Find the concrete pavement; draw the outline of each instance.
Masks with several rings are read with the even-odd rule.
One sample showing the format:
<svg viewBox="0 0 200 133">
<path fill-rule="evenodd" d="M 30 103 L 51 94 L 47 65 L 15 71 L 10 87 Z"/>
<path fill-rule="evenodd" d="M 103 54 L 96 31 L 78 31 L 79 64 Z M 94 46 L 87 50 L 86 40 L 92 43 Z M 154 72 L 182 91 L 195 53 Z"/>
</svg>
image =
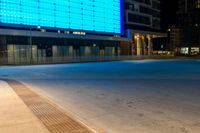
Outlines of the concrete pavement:
<svg viewBox="0 0 200 133">
<path fill-rule="evenodd" d="M 2 81 L 0 81 L 0 133 L 50 133 L 46 128 L 39 120 L 29 109 L 18 96 L 13 90 L 6 82 Z"/>
<path fill-rule="evenodd" d="M 10 67 L 0 67 L 0 77 L 5 78 L 14 79 L 23 83 L 34 91 L 41 95 L 46 97 L 78 117 L 89 125 L 90 123 L 108 133 L 199 133 L 200 129 L 200 75 L 200 61 L 196 60 L 187 61 L 173 60 L 157 61 L 159 60 L 144 60 L 140 61 L 129 61 L 117 62 L 95 63 L 72 64 L 62 65 L 46 65 L 32 66 Z"/>
</svg>

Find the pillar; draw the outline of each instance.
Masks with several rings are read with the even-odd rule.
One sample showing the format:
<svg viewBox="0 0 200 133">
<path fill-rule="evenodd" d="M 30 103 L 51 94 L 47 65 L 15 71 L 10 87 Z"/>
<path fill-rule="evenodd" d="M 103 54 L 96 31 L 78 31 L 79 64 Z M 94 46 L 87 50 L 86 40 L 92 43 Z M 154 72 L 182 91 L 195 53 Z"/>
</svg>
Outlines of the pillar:
<svg viewBox="0 0 200 133">
<path fill-rule="evenodd" d="M 36 63 L 37 61 L 37 55 L 38 57 L 37 53 L 38 49 L 37 50 L 37 45 L 32 45 L 32 61 Z"/>
<path fill-rule="evenodd" d="M 188 54 L 190 57 L 191 53 L 191 46 L 189 46 L 188 49 Z"/>
<path fill-rule="evenodd" d="M 147 39 L 148 37 L 148 54 L 150 57 L 151 53 L 152 55 L 153 49 L 152 36 L 150 35 L 148 35 Z"/>
<path fill-rule="evenodd" d="M 146 55 L 146 36 L 144 35 L 142 35 L 142 55 Z"/>
<path fill-rule="evenodd" d="M 200 46 L 199 49 L 199 53 L 198 53 L 200 56 Z"/>
<path fill-rule="evenodd" d="M 142 55 L 142 40 L 140 35 L 138 35 L 137 38 L 137 54 L 138 56 Z"/>
</svg>

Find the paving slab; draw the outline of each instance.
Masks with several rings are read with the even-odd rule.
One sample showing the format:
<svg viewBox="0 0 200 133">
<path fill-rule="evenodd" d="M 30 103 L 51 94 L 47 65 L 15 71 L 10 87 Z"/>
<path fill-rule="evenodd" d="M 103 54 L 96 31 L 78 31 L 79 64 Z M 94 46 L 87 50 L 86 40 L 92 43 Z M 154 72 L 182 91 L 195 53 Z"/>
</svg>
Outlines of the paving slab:
<svg viewBox="0 0 200 133">
<path fill-rule="evenodd" d="M 45 126 L 51 133 L 100 133 L 95 130 L 90 128 L 86 125 L 80 121 L 69 115 L 55 104 L 46 99 L 42 96 L 34 92 L 29 88 L 25 85 L 18 81 L 9 79 L 4 79 L 2 80 L 6 81 L 9 85 L 15 92 L 24 103 L 31 111 Z M 31 126 L 31 123 L 26 123 L 27 125 L 25 126 Z M 21 125 L 22 127 L 22 128 L 26 125 Z M 4 110 L 9 109 L 9 107 L 8 107 Z M 19 119 L 21 122 L 21 117 Z M 22 117 L 24 117 L 22 113 Z M 34 133 L 38 133 L 40 132 L 36 132 Z M 9 115 L 11 114 L 6 114 Z"/>
<path fill-rule="evenodd" d="M 0 81 L 0 133 L 50 133 L 47 129 L 39 120 L 29 109 L 24 103 L 13 90 L 6 82 L 2 81 Z"/>
</svg>

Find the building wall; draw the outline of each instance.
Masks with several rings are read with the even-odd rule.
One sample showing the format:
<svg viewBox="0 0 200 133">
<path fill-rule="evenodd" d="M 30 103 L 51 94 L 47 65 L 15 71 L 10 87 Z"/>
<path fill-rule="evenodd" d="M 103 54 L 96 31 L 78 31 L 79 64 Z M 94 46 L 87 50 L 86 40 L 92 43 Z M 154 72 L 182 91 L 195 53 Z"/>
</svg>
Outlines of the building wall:
<svg viewBox="0 0 200 133">
<path fill-rule="evenodd" d="M 105 56 L 116 56 L 121 53 L 118 52 L 119 46 L 119 42 L 117 41 L 102 41 L 98 40 L 70 39 L 47 38 L 32 37 L 32 42 L 30 46 L 30 42 L 29 37 L 11 36 L 3 36 L 5 37 L 0 37 L 0 52 L 4 55 L 8 64 L 27 64 L 31 62 L 44 62 L 49 60 L 58 61 L 58 60 L 79 57 Z"/>
<path fill-rule="evenodd" d="M 176 47 L 180 47 L 180 46 L 182 39 L 182 35 L 181 34 L 182 32 L 180 28 L 173 26 L 170 28 L 170 44 L 173 51 L 175 48 Z"/>
<path fill-rule="evenodd" d="M 125 0 L 125 24 L 127 25 L 126 27 L 136 26 L 141 27 L 146 27 L 146 28 L 159 30 L 160 28 L 160 1 L 156 0 Z"/>
<path fill-rule="evenodd" d="M 132 55 L 131 50 L 132 49 L 130 43 L 128 42 L 121 42 L 120 45 L 120 51 L 121 55 Z"/>
<path fill-rule="evenodd" d="M 125 28 L 127 32 L 127 35 L 130 39 L 129 49 L 127 53 L 128 54 L 141 56 L 139 55 L 151 55 L 153 52 L 153 44 L 152 40 L 154 36 L 158 37 L 163 35 L 160 31 L 160 1 L 158 0 L 125 0 Z"/>
<path fill-rule="evenodd" d="M 120 9 L 118 5 L 120 0 L 114 1 L 113 6 L 113 12 L 107 12 L 110 10 L 106 10 L 106 13 L 112 13 L 108 15 L 110 19 L 97 24 L 93 24 L 93 22 L 102 21 L 102 17 L 96 17 L 90 24 L 89 22 L 85 23 L 82 22 L 77 26 L 81 27 L 86 25 L 90 27 L 97 27 L 100 29 L 91 29 L 87 32 L 77 31 L 78 29 L 73 30 L 73 26 L 69 31 L 65 31 L 68 29 L 48 29 L 48 27 L 30 27 L 29 26 L 25 27 L 25 30 L 21 31 L 20 26 L 14 29 L 18 29 L 12 33 L 13 35 L 5 32 L 5 33 L 0 32 L 4 37 L 4 43 L 1 47 L 1 52 L 5 52 L 9 63 L 16 62 L 30 62 L 30 57 L 32 61 L 42 61 L 51 58 L 54 60 L 58 60 L 59 58 L 68 57 L 68 58 L 86 56 L 84 57 L 93 56 L 106 56 L 127 55 L 151 55 L 153 48 L 152 39 L 154 35 L 151 30 L 156 31 L 160 30 L 160 0 L 124 0 L 124 5 L 125 9 L 124 14 L 125 19 L 124 20 L 125 30 L 131 30 L 130 35 L 127 31 L 124 36 L 128 37 L 130 40 L 130 42 L 126 41 L 121 41 L 119 36 L 121 26 L 119 20 L 119 11 Z M 80 36 L 78 38 L 73 36 L 73 33 L 79 33 Z M 46 35 L 50 35 L 52 37 L 47 39 Z M 106 3 L 109 5 L 106 0 L 104 0 L 103 3 Z M 56 4 L 51 2 L 51 5 L 55 6 Z M 53 30 L 54 33 L 48 32 L 48 31 Z M 72 23 L 76 23 L 77 18 Z M 105 10 L 102 4 L 101 8 Z M 81 22 L 84 19 L 81 16 Z M 132 30 L 135 30 L 141 30 L 136 32 Z M 68 39 L 64 36 L 70 36 Z M 33 36 L 30 40 L 29 36 Z M 36 31 L 43 31 L 41 32 L 34 32 Z M 96 15 L 92 12 L 93 16 Z M 11 10 L 10 8 L 5 10 Z M 113 37 L 118 35 L 119 37 Z M 25 2 L 30 4 L 28 1 Z M 13 28 L 11 27 L 5 27 L 8 28 Z M 95 37 L 89 36 L 94 35 Z M 21 17 L 19 18 L 21 22 Z M 84 39 L 88 37 L 89 39 Z M 26 37 L 23 35 L 26 34 Z M 97 1 L 101 3 L 101 1 Z M 79 3 L 81 6 L 83 5 Z M 52 11 L 55 12 L 56 10 Z"/>
<path fill-rule="evenodd" d="M 52 1 L 30 0 L 19 0 L 15 1 L 9 0 L 0 0 L 0 58 L 5 58 L 9 64 L 16 63 L 36 62 L 45 61 L 49 59 L 57 60 L 63 58 L 98 56 L 114 56 L 119 55 L 119 47 L 120 39 L 122 39 L 121 34 L 123 30 L 122 6 L 123 4 L 121 0 L 91 0 L 87 1 L 63 0 Z"/>
<path fill-rule="evenodd" d="M 177 54 L 179 54 L 183 53 L 189 55 L 199 54 L 199 52 L 196 52 L 200 46 L 200 12 L 199 8 L 200 8 L 199 4 L 199 0 L 179 0 L 179 9 L 177 13 L 178 16 L 178 20 L 177 25 L 175 29 L 172 28 L 171 35 L 171 45 L 175 45 L 174 46 L 176 50 Z"/>
</svg>

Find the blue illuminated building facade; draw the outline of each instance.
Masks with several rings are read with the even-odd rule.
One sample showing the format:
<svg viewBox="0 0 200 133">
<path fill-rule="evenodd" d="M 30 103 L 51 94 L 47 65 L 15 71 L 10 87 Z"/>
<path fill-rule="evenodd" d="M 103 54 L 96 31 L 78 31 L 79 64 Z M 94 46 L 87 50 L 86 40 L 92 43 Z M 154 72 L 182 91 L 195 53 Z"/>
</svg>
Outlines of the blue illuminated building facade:
<svg viewBox="0 0 200 133">
<path fill-rule="evenodd" d="M 121 0 L 0 0 L 0 22 L 3 24 L 14 24 L 28 26 L 36 26 L 64 29 L 69 29 L 81 31 L 87 31 L 107 33 L 114 34 L 120 34 L 122 29 L 121 24 Z"/>
<path fill-rule="evenodd" d="M 34 62 L 39 62 L 49 60 L 47 59 L 55 60 L 63 58 L 72 58 L 90 56 L 116 56 L 120 54 L 120 42 L 129 40 L 123 36 L 124 28 L 123 0 L 0 0 L 0 58 L 5 58 L 9 64 L 26 63 L 31 61 Z"/>
<path fill-rule="evenodd" d="M 161 35 L 157 32 L 160 28 L 160 8 L 159 10 L 160 0 L 0 0 L 0 59 L 4 59 L 9 64 L 13 64 L 28 63 L 32 62 L 37 63 L 43 62 L 51 60 L 56 61 L 62 59 L 68 58 L 91 57 L 96 56 L 101 57 L 125 55 L 150 55 L 152 52 L 152 38 L 156 37 Z M 153 29 L 154 31 L 149 31 L 149 29 Z"/>
</svg>

